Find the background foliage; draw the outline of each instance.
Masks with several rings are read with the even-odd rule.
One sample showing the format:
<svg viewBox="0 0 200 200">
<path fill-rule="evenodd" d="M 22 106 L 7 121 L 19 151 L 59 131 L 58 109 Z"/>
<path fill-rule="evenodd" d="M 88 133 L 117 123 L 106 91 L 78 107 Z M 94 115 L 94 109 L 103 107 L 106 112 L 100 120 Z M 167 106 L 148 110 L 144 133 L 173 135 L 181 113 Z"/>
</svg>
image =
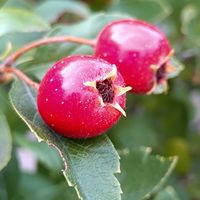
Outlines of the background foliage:
<svg viewBox="0 0 200 200">
<path fill-rule="evenodd" d="M 163 30 L 169 38 L 172 46 L 176 51 L 176 57 L 185 65 L 185 69 L 178 77 L 170 80 L 170 89 L 167 95 L 136 96 L 128 95 L 127 110 L 128 119 L 122 118 L 116 126 L 109 130 L 108 134 L 91 140 L 77 141 L 61 138 L 47 128 L 38 115 L 35 105 L 35 91 L 19 80 L 11 84 L 3 84 L 0 88 L 0 199 L 5 200 L 9 199 L 18 200 L 26 199 L 73 200 L 78 199 L 76 190 L 82 199 L 87 200 L 101 199 L 106 200 L 120 199 L 121 190 L 123 190 L 122 200 L 137 200 L 145 198 L 159 200 L 191 200 L 200 200 L 200 103 L 200 60 L 199 56 L 200 50 L 200 0 L 183 0 L 179 1 L 167 0 L 123 0 L 119 1 L 105 0 L 87 0 L 83 1 L 67 0 L 0 0 L 0 63 L 7 55 L 6 47 L 10 42 L 12 46 L 12 52 L 27 43 L 41 38 L 62 35 L 71 35 L 94 39 L 102 27 L 110 21 L 131 16 L 143 19 L 155 24 Z M 42 78 L 45 72 L 55 61 L 64 56 L 75 54 L 92 54 L 92 48 L 82 45 L 63 43 L 41 47 L 25 55 L 15 65 L 37 81 Z M 68 167 L 62 174 L 63 162 L 55 150 L 44 143 L 38 143 L 22 120 L 15 113 L 14 109 L 32 130 L 40 141 L 46 141 L 50 145 L 56 145 L 61 152 Z M 167 157 L 177 155 L 179 159 L 174 172 L 171 171 L 175 165 L 176 159 Z M 7 93 L 12 87 L 9 97 Z M 122 159 L 119 160 L 118 153 Z"/>
</svg>

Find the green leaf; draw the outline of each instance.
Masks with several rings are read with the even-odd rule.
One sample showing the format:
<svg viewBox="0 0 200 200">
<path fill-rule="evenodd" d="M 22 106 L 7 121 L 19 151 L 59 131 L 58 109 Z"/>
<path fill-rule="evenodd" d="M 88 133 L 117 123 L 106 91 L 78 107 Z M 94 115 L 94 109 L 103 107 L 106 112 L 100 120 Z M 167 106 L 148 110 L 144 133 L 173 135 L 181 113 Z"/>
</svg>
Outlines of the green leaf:
<svg viewBox="0 0 200 200">
<path fill-rule="evenodd" d="M 104 26 L 111 22 L 115 20 L 123 19 L 129 17 L 126 15 L 108 14 L 98 13 L 100 14 L 95 14 L 83 21 L 75 24 L 69 25 L 63 25 L 57 26 L 53 29 L 47 34 L 48 37 L 65 35 L 69 35 L 73 36 L 82 37 L 88 38 L 95 39 L 98 34 Z"/>
<path fill-rule="evenodd" d="M 61 44 L 56 44 L 45 46 L 38 48 L 34 57 L 34 60 L 19 66 L 23 71 L 28 72 L 28 74 L 33 75 L 38 79 L 41 80 L 41 79 L 48 68 L 55 62 L 59 59 L 66 56 L 74 54 L 93 54 L 93 48 L 83 45 L 76 44 L 70 43 L 63 43 Z M 86 20 L 79 23 L 72 25 L 64 26 L 57 26 L 52 29 L 47 35 L 47 37 L 62 36 L 67 36 L 65 35 L 74 36 L 88 38 L 95 39 L 102 28 L 107 24 L 114 20 L 125 18 L 128 16 L 120 15 L 113 15 L 97 14 L 92 16 Z"/>
<path fill-rule="evenodd" d="M 24 137 L 24 136 L 17 134 L 16 133 L 15 139 L 17 143 L 17 144 L 24 148 L 31 150 L 44 165 L 48 168 L 53 171 L 60 170 L 61 170 L 62 166 L 62 161 L 58 156 L 56 151 L 44 143 L 38 143 L 37 141 L 33 141 L 29 139 Z"/>
<path fill-rule="evenodd" d="M 106 135 L 101 136 L 93 139 L 81 140 L 74 140 L 62 137 L 51 130 L 46 125 L 41 119 L 37 112 L 36 99 L 36 91 L 30 88 L 24 83 L 21 81 L 16 81 L 13 86 L 10 92 L 10 96 L 11 102 L 16 111 L 19 115 L 34 133 L 39 141 L 46 141 L 50 145 L 56 148 L 59 152 L 65 164 L 65 169 L 63 173 L 68 182 L 69 185 L 75 187 L 80 198 L 86 200 L 92 200 L 96 199 L 101 200 L 120 200 L 120 186 L 113 173 L 119 172 L 119 157 L 112 144 Z"/>
<path fill-rule="evenodd" d="M 85 18 L 89 16 L 90 15 L 90 11 L 88 7 L 84 3 L 75 1 L 66 1 L 60 0 L 56 1 L 51 0 L 53 1 L 47 1 L 43 2 L 37 6 L 36 10 L 35 10 L 37 14 L 47 21 L 50 22 L 54 22 L 61 16 L 65 13 L 71 13 L 76 15 L 82 18 Z M 51 14 L 48 13 L 47 10 L 51 10 Z"/>
<path fill-rule="evenodd" d="M 181 137 L 172 137 L 166 142 L 165 149 L 165 155 L 170 156 L 177 155 L 179 159 L 177 164 L 176 169 L 177 174 L 182 175 L 182 176 L 187 174 L 189 171 L 191 167 L 191 159 L 189 147 L 188 141 Z"/>
<path fill-rule="evenodd" d="M 54 64 L 57 60 L 63 57 L 74 54 L 93 54 L 93 48 L 83 45 L 68 43 L 62 43 L 60 44 L 54 44 L 38 48 L 34 57 L 34 60 L 20 65 L 19 68 L 31 75 L 34 75 L 37 79 L 41 80 L 48 68 Z M 127 18 L 127 16 L 117 15 L 96 14 L 92 16 L 86 20 L 76 24 L 72 25 L 62 26 L 58 26 L 52 29 L 47 35 L 47 37 L 62 36 L 67 35 L 95 39 L 102 28 L 107 24 L 113 21 L 118 19 Z"/>
<path fill-rule="evenodd" d="M 199 7 L 200 5 L 198 1 L 196 1 L 197 3 L 197 5 L 193 4 L 190 4 L 186 5 L 182 11 L 181 15 L 182 23 L 182 32 L 190 38 L 195 44 L 199 46 L 200 44 L 200 37 L 199 39 L 200 32 L 200 18 Z"/>
<path fill-rule="evenodd" d="M 154 127 L 151 124 L 148 117 L 143 115 L 141 116 L 135 116 L 130 114 L 129 113 L 127 118 L 123 118 L 110 130 L 111 134 L 111 138 L 114 143 L 115 144 L 120 148 L 128 148 L 132 149 L 133 148 L 137 148 L 141 146 L 147 146 L 156 147 L 157 145 L 156 131 Z"/>
<path fill-rule="evenodd" d="M 177 194 L 175 190 L 170 186 L 167 187 L 163 190 L 159 192 L 156 196 L 154 200 L 180 200 L 180 199 Z"/>
<path fill-rule="evenodd" d="M 29 10 L 33 10 L 33 5 L 30 1 L 24 0 L 7 0 L 3 7 L 4 8 L 20 8 Z"/>
<path fill-rule="evenodd" d="M 53 200 L 57 199 L 62 200 L 78 200 L 76 193 L 71 189 L 73 188 L 66 187 L 66 182 L 54 182 L 51 178 L 47 176 L 43 176 L 43 175 L 38 173 L 36 174 L 28 174 L 25 173 L 21 174 L 21 179 L 18 191 L 18 198 L 15 198 L 15 200 L 21 200 L 23 195 L 23 199 L 34 200 L 46 200 L 44 199 Z"/>
<path fill-rule="evenodd" d="M 14 152 L 17 150 L 15 149 L 13 149 L 13 153 L 11 159 L 6 168 L 3 169 L 0 173 L 0 199 L 3 200 L 7 200 L 14 199 L 15 196 L 18 191 L 20 175 L 20 172 L 16 156 Z"/>
<path fill-rule="evenodd" d="M 9 41 L 9 44 L 8 42 L 3 52 L 1 53 L 0 51 L 0 61 L 2 61 L 9 55 L 12 50 L 12 45 Z"/>
<path fill-rule="evenodd" d="M 7 0 L 0 0 L 0 8 L 3 6 L 6 1 Z"/>
<path fill-rule="evenodd" d="M 0 9 L 0 22 L 1 20 L 0 27 L 0 36 L 2 36 L 9 33 L 20 32 L 40 32 L 48 30 L 50 28 L 48 23 L 43 20 L 39 17 L 30 11 L 24 9 L 10 8 Z"/>
<path fill-rule="evenodd" d="M 167 17 L 171 12 L 171 8 L 167 2 L 163 0 L 162 1 L 158 0 L 120 0 L 114 2 L 109 9 L 109 11 L 114 12 L 128 14 L 134 17 L 142 19 L 153 22 L 156 21 L 161 20 Z"/>
<path fill-rule="evenodd" d="M 1 127 L 0 136 L 0 170 L 2 170 L 8 163 L 11 157 L 12 147 L 12 139 L 9 126 L 5 117 L 1 112 L 0 115 L 0 129 Z"/>
<path fill-rule="evenodd" d="M 37 79 L 41 79 L 48 68 L 55 62 L 59 59 L 66 56 L 74 54 L 93 54 L 93 48 L 83 45 L 76 44 L 70 43 L 59 43 L 61 44 L 56 44 L 45 46 L 38 48 L 34 57 L 34 60 L 19 66 L 23 71 L 27 72 L 31 75 L 34 75 Z M 52 29 L 45 37 L 64 36 L 68 35 L 73 36 L 95 39 L 100 31 L 104 26 L 112 21 L 128 17 L 125 15 L 111 15 L 101 14 L 97 14 L 92 16 L 86 20 L 79 23 L 73 25 L 61 26 L 57 26 Z"/>
<path fill-rule="evenodd" d="M 123 149 L 120 155 L 121 159 L 121 167 L 123 170 L 118 177 L 122 186 L 123 193 L 122 196 L 122 200 L 139 200 L 143 199 L 148 198 L 153 194 L 159 190 L 161 186 L 165 183 L 168 177 L 171 173 L 175 166 L 177 159 L 176 157 L 166 158 L 158 156 L 154 156 L 150 155 L 151 149 L 145 147 L 133 150 Z"/>
</svg>

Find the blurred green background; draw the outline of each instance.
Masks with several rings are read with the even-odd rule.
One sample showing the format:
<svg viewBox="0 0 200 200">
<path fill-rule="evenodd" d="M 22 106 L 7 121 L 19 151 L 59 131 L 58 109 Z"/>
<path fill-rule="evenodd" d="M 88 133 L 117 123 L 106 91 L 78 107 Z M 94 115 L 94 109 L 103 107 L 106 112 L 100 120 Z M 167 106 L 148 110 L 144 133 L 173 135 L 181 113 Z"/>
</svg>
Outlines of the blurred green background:
<svg viewBox="0 0 200 200">
<path fill-rule="evenodd" d="M 64 35 L 81 35 L 95 38 L 95 31 L 89 34 L 84 26 L 80 29 L 75 26 L 64 29 L 63 27 L 81 22 L 99 13 L 118 14 L 140 18 L 155 24 L 167 35 L 172 46 L 176 51 L 175 56 L 184 64 L 185 68 L 179 76 L 169 81 L 170 89 L 167 95 L 134 96 L 128 94 L 127 110 L 128 118 L 120 121 L 108 134 L 117 149 L 135 148 L 141 146 L 148 146 L 152 148 L 154 154 L 158 154 L 166 156 L 179 155 L 179 160 L 176 169 L 166 184 L 171 185 L 162 193 L 150 198 L 160 200 L 165 199 L 165 193 L 172 193 L 172 199 L 191 200 L 200 200 L 200 55 L 200 0 L 181 0 L 177 1 L 171 0 L 88 0 L 79 1 L 55 0 L 11 0 L 5 1 L 1 0 L 0 5 L 3 5 L 3 9 L 11 9 L 9 15 L 0 11 L 0 54 L 2 58 L 8 41 L 12 42 L 12 51 L 29 42 L 45 36 Z M 12 158 L 7 167 L 0 172 L 0 199 L 5 200 L 10 199 L 19 200 L 25 199 L 34 200 L 42 200 L 46 199 L 53 200 L 75 199 L 73 189 L 66 190 L 66 182 L 61 175 L 62 163 L 57 156 L 56 152 L 43 143 L 39 144 L 29 133 L 28 128 L 14 112 L 8 101 L 8 91 L 11 84 L 3 84 L 0 88 L 0 111 L 5 114 L 9 124 L 13 140 Z M 92 50 L 83 46 L 71 45 L 49 45 L 48 49 L 42 47 L 35 51 L 29 53 L 18 61 L 17 66 L 37 80 L 41 79 L 45 71 L 55 60 L 67 55 L 82 52 L 92 54 Z M 12 13 L 13 8 L 22 8 L 32 12 L 35 16 L 25 13 Z M 24 19 L 31 17 L 34 23 L 28 25 Z M 55 52 L 49 59 L 48 52 Z M 17 20 L 16 16 L 21 16 L 21 22 Z M 99 23 L 101 23 L 101 17 L 99 17 Z M 31 161 L 22 162 L 26 159 Z"/>
</svg>

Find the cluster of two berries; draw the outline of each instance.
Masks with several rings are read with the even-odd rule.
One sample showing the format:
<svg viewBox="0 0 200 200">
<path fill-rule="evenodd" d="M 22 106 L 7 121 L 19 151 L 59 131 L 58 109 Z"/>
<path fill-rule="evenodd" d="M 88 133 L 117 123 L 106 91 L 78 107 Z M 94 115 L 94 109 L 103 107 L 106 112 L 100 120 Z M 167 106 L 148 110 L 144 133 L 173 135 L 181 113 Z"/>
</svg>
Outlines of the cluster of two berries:
<svg viewBox="0 0 200 200">
<path fill-rule="evenodd" d="M 95 56 L 72 56 L 62 59 L 56 63 L 47 72 L 40 85 L 37 102 L 39 111 L 43 119 L 53 130 L 62 135 L 73 138 L 87 138 L 96 136 L 104 132 L 115 124 L 122 114 L 126 115 L 124 110 L 127 91 L 137 94 L 143 94 L 152 93 L 158 85 L 163 85 L 167 90 L 167 73 L 174 68 L 170 64 L 170 58 L 173 52 L 165 35 L 154 26 L 141 20 L 128 19 L 113 22 L 105 27 L 99 34 L 95 47 Z"/>
</svg>

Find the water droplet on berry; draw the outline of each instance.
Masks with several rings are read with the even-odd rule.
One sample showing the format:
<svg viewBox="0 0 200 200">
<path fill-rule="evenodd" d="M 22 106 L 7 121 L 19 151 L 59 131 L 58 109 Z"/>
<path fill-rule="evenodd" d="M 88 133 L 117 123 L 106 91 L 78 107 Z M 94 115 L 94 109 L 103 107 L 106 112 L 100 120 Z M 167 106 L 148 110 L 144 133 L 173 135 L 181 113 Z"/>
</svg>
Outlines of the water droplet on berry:
<svg viewBox="0 0 200 200">
<path fill-rule="evenodd" d="M 103 53 L 103 56 L 106 57 L 108 56 L 107 53 Z"/>
<path fill-rule="evenodd" d="M 131 55 L 135 58 L 136 57 L 136 53 L 134 53 Z"/>
</svg>

